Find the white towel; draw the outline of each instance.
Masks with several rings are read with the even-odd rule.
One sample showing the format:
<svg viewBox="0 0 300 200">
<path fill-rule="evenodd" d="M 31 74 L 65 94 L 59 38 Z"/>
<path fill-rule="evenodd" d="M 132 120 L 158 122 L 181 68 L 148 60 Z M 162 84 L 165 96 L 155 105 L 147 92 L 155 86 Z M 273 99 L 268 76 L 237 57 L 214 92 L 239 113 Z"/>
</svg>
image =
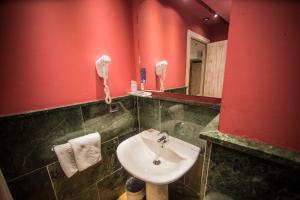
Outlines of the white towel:
<svg viewBox="0 0 300 200">
<path fill-rule="evenodd" d="M 57 156 L 61 167 L 67 177 L 71 177 L 72 176 L 78 171 L 72 148 L 70 144 L 68 143 L 64 144 L 58 145 L 54 147 L 54 150 Z"/>
<path fill-rule="evenodd" d="M 74 154 L 77 167 L 79 171 L 82 171 L 91 166 L 97 163 L 101 160 L 101 140 L 100 136 L 98 132 L 90 134 L 84 136 L 69 140 L 68 142 L 71 144 Z"/>
</svg>

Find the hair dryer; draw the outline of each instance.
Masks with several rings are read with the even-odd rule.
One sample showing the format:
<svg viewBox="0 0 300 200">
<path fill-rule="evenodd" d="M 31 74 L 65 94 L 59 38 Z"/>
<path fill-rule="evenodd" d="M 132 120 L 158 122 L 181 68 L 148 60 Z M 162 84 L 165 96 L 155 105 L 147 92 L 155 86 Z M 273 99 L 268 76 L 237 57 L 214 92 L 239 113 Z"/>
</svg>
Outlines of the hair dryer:
<svg viewBox="0 0 300 200">
<path fill-rule="evenodd" d="M 160 91 L 164 91 L 164 83 L 166 75 L 166 70 L 168 63 L 166 60 L 165 60 L 158 62 L 156 65 L 156 74 L 159 78 L 160 82 Z"/>
<path fill-rule="evenodd" d="M 110 104 L 112 100 L 110 96 L 110 92 L 109 88 L 107 84 L 108 74 L 108 65 L 110 64 L 111 60 L 112 59 L 108 56 L 106 55 L 102 55 L 96 62 L 96 70 L 99 77 L 103 78 L 104 87 L 104 91 L 106 95 L 105 100 L 106 103 L 109 104 Z"/>
</svg>

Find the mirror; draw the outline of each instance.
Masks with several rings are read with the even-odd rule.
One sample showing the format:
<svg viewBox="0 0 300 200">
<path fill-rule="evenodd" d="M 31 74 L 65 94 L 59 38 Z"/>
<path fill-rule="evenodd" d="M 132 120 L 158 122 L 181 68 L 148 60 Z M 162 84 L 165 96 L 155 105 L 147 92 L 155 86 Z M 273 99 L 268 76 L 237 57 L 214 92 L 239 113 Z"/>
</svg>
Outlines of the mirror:
<svg viewBox="0 0 300 200">
<path fill-rule="evenodd" d="M 211 2 L 206 0 L 135 0 L 133 5 L 134 31 L 136 35 L 135 46 L 136 55 L 135 62 L 137 73 L 142 69 L 146 69 L 146 80 L 144 84 L 145 90 L 154 91 L 158 91 L 162 89 L 162 84 L 164 93 L 177 93 L 189 95 L 213 97 L 221 98 L 223 80 L 227 46 L 228 22 L 221 16 L 216 16 L 216 11 L 207 5 L 204 1 Z M 156 65 L 162 61 L 167 61 L 167 65 L 164 79 L 157 75 L 156 70 Z M 142 82 L 139 78 L 137 82 Z"/>
</svg>

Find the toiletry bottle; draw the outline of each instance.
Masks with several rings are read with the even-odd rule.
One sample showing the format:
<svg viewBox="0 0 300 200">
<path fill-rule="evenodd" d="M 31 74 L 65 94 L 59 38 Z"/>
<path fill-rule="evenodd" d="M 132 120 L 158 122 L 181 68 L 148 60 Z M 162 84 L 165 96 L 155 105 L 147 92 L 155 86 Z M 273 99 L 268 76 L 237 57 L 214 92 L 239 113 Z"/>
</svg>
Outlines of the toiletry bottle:
<svg viewBox="0 0 300 200">
<path fill-rule="evenodd" d="M 144 91 L 144 80 L 142 80 L 141 83 L 141 91 Z"/>
<path fill-rule="evenodd" d="M 141 83 L 141 90 L 144 91 L 144 87 L 146 80 L 146 69 L 147 68 L 143 67 L 140 69 Z"/>
<path fill-rule="evenodd" d="M 131 92 L 136 92 L 137 90 L 137 82 L 133 80 L 131 80 Z"/>
</svg>

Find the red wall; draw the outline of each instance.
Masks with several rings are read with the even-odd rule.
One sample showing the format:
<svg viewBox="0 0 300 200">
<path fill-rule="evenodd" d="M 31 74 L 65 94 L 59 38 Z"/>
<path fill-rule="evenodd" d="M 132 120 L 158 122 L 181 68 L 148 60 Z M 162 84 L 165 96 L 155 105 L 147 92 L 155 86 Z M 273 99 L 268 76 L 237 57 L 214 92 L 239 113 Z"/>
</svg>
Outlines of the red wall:
<svg viewBox="0 0 300 200">
<path fill-rule="evenodd" d="M 299 104 L 300 100 L 299 79 L 300 69 L 299 65 L 300 39 L 300 28 L 299 30 L 300 19 L 299 15 L 300 5 L 297 1 L 273 1 L 233 0 L 232 6 L 231 20 L 229 30 L 228 50 L 225 74 L 220 123 L 219 129 L 223 132 L 255 139 L 275 145 L 284 147 L 298 151 L 300 151 L 300 129 Z"/>
<path fill-rule="evenodd" d="M 198 21 L 196 21 L 192 18 L 183 17 L 190 15 L 184 11 L 172 7 L 172 4 L 167 1 L 139 0 L 135 0 L 133 6 L 133 15 L 135 38 L 135 63 L 137 67 L 136 72 L 137 81 L 141 79 L 139 73 L 140 67 L 146 67 L 147 75 L 146 89 L 160 89 L 155 78 L 155 64 L 161 60 L 168 60 L 167 74 L 165 84 L 165 88 L 170 88 L 181 87 L 185 85 L 186 46 L 187 30 L 190 29 L 199 34 L 207 37 L 207 29 Z"/>
<path fill-rule="evenodd" d="M 97 1 L 17 1 L 1 3 L 0 10 L 0 89 L 1 93 L 0 104 L 0 115 L 26 111 L 94 100 L 103 98 L 103 89 L 102 84 L 96 76 L 95 67 L 95 60 L 104 53 L 111 56 L 112 60 L 109 73 L 109 80 L 112 96 L 126 95 L 130 87 L 130 80 L 135 78 L 135 70 L 133 61 L 133 39 L 131 5 L 125 0 L 99 0 Z"/>
</svg>

